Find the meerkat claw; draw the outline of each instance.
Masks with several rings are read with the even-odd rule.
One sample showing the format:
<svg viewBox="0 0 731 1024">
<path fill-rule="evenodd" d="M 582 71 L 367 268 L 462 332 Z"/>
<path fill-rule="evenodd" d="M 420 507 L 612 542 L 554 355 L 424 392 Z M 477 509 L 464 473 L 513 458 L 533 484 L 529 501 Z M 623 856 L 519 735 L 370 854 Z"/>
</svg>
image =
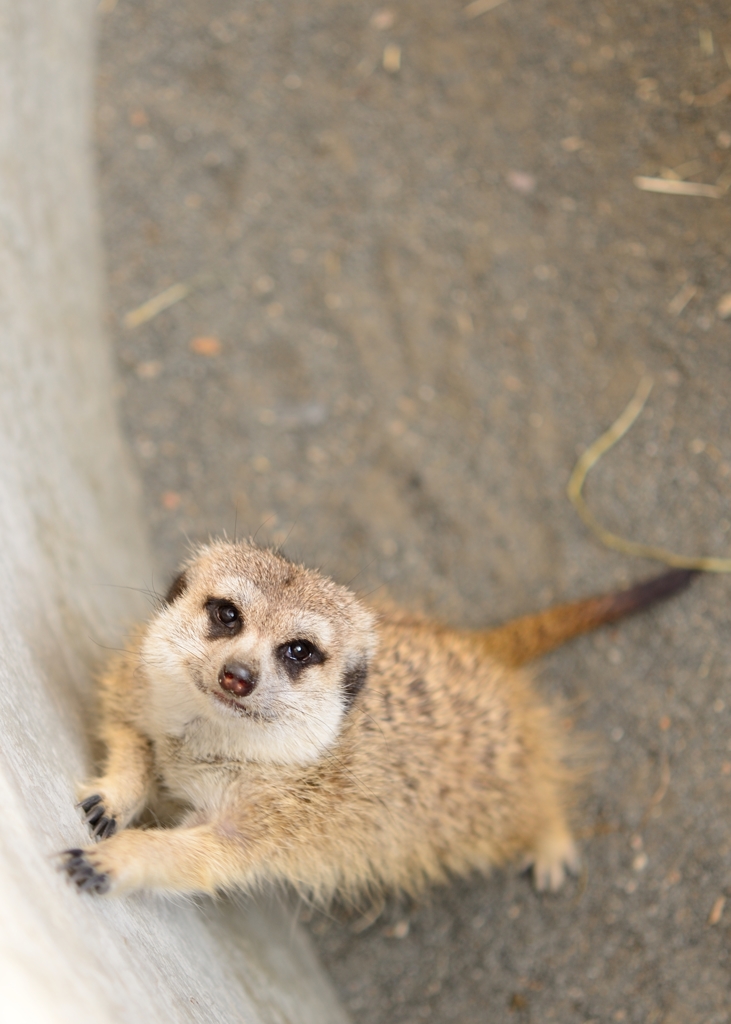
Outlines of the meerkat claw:
<svg viewBox="0 0 731 1024">
<path fill-rule="evenodd" d="M 108 875 L 99 871 L 88 861 L 86 851 L 79 849 L 69 849 L 62 854 L 64 861 L 61 866 L 61 870 L 65 872 L 71 881 L 79 891 L 89 892 L 100 895 L 106 893 L 110 887 L 110 880 Z"/>
<path fill-rule="evenodd" d="M 102 816 L 92 831 L 93 837 L 99 840 L 108 838 L 115 834 L 117 826 L 116 821 L 113 817 Z"/>
<path fill-rule="evenodd" d="M 95 794 L 82 801 L 77 805 L 83 812 L 85 822 L 89 825 L 92 835 L 97 839 L 107 838 L 115 833 L 117 826 L 115 817 L 107 813 L 100 794 Z"/>
<path fill-rule="evenodd" d="M 97 805 L 102 802 L 102 798 L 100 794 L 93 794 L 78 803 L 76 806 L 80 808 L 88 815 L 93 809 Z"/>
</svg>

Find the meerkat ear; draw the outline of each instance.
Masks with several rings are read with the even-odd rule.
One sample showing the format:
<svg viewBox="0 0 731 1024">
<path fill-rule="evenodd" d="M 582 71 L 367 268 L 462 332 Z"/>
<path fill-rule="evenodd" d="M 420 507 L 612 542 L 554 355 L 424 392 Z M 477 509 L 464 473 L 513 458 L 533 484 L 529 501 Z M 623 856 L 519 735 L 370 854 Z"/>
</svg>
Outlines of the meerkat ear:
<svg viewBox="0 0 731 1024">
<path fill-rule="evenodd" d="M 172 603 L 184 593 L 188 587 L 188 580 L 184 571 L 178 574 L 172 582 L 165 596 L 164 601 L 168 604 Z"/>
<path fill-rule="evenodd" d="M 350 710 L 358 694 L 362 689 L 366 683 L 368 672 L 368 663 L 367 658 L 363 657 L 358 661 L 345 671 L 342 682 L 345 698 L 345 706 L 346 712 Z"/>
</svg>

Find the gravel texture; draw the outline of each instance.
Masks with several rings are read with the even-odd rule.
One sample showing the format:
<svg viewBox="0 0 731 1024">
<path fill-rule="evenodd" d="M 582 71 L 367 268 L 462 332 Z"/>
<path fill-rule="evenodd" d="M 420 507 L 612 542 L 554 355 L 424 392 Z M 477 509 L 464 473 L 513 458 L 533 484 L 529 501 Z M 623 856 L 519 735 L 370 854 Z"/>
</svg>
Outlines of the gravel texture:
<svg viewBox="0 0 731 1024">
<path fill-rule="evenodd" d="M 344 0 L 117 0 L 101 0 L 98 139 L 110 313 L 119 366 L 121 414 L 144 481 L 146 508 L 160 560 L 148 582 L 161 588 L 188 544 L 215 534 L 253 534 L 368 594 L 376 590 L 452 622 L 475 626 L 648 576 L 657 568 L 607 551 L 588 534 L 566 500 L 565 487 L 575 458 L 625 407 L 644 368 L 656 381 L 648 406 L 629 436 L 591 473 L 586 496 L 605 523 L 622 534 L 690 553 L 731 554 L 731 339 L 729 258 L 731 191 L 717 199 L 653 194 L 634 186 L 637 174 L 724 185 L 731 180 L 731 30 L 726 3 L 510 0 L 470 20 L 454 0 L 403 0 L 386 9 Z M 715 1024 L 730 1021 L 731 859 L 730 580 L 707 576 L 670 605 L 558 651 L 539 668 L 541 683 L 589 738 L 595 767 L 577 815 L 586 871 L 559 896 L 537 896 L 514 870 L 458 881 L 414 906 L 391 901 L 371 925 L 342 911 L 303 916 L 356 1024 L 529 1021 Z M 189 296 L 132 330 L 124 315 L 179 281 L 189 285 Z"/>
</svg>

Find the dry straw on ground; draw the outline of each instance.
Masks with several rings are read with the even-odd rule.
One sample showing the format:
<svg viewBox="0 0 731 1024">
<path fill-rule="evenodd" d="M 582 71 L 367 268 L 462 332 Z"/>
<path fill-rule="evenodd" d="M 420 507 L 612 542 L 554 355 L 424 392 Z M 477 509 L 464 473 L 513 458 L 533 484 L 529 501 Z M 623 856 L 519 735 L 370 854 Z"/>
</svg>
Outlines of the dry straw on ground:
<svg viewBox="0 0 731 1024">
<path fill-rule="evenodd" d="M 626 434 L 640 414 L 653 386 L 652 378 L 646 376 L 641 379 L 634 397 L 619 417 L 604 434 L 594 441 L 578 460 L 571 475 L 567 489 L 567 494 L 583 521 L 601 541 L 605 546 L 629 555 L 660 561 L 672 567 L 699 570 L 718 573 L 731 573 L 731 558 L 705 557 L 690 557 L 677 554 L 659 546 L 647 545 L 622 538 L 603 527 L 587 506 L 582 494 L 582 489 L 589 470 Z"/>
</svg>

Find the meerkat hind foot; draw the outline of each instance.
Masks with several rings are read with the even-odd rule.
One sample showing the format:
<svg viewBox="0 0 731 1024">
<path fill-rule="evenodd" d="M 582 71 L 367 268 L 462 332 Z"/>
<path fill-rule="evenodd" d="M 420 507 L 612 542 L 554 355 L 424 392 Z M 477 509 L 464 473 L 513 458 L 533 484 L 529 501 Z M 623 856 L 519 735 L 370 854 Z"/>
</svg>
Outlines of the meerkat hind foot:
<svg viewBox="0 0 731 1024">
<path fill-rule="evenodd" d="M 532 868 L 534 886 L 538 892 L 558 892 L 565 882 L 567 872 L 573 875 L 578 874 L 580 867 L 580 858 L 577 847 L 569 834 L 559 835 L 543 841 L 525 866 Z"/>
</svg>

